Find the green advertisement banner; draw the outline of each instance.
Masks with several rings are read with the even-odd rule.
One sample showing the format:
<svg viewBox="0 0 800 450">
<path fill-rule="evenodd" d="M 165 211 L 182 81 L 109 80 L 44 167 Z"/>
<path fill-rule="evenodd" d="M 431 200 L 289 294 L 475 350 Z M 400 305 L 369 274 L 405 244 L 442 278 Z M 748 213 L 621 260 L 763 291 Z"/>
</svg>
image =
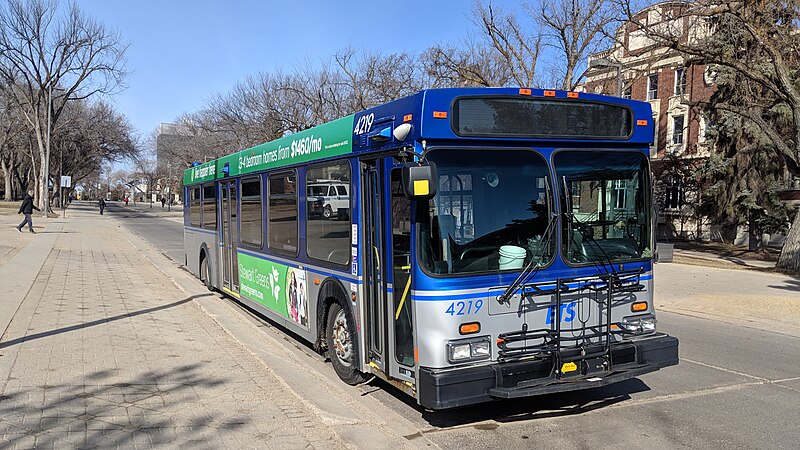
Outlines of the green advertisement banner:
<svg viewBox="0 0 800 450">
<path fill-rule="evenodd" d="M 197 166 L 191 167 L 185 170 L 184 173 L 183 184 L 186 185 L 201 183 L 207 181 L 214 180 L 216 175 L 216 161 L 210 161 Z"/>
<path fill-rule="evenodd" d="M 300 163 L 351 153 L 353 146 L 352 140 L 354 115 L 350 115 L 322 125 L 232 154 L 185 170 L 183 179 L 184 185 L 195 184 L 223 177 L 223 168 L 227 162 L 229 169 L 228 176 L 235 176 Z"/>
<path fill-rule="evenodd" d="M 240 293 L 249 299 L 261 304 L 305 329 L 308 330 L 308 305 L 307 286 L 304 271 L 296 268 L 283 265 L 242 253 L 238 253 L 238 270 Z"/>
<path fill-rule="evenodd" d="M 289 136 L 287 136 L 219 159 L 219 168 L 223 167 L 225 163 L 229 164 L 229 176 L 235 176 L 325 158 L 352 153 L 353 120 L 355 115 L 351 115 Z"/>
</svg>

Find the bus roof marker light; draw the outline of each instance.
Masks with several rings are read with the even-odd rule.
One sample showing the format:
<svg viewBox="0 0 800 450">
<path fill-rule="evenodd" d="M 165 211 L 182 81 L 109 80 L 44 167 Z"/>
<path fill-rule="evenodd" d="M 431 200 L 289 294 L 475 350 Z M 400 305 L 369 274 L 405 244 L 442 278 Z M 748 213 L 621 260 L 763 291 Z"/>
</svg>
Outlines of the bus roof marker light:
<svg viewBox="0 0 800 450">
<path fill-rule="evenodd" d="M 547 97 L 555 97 L 556 95 L 556 91 L 554 90 L 545 90 L 544 92 L 544 96 Z"/>
<path fill-rule="evenodd" d="M 571 92 L 567 92 L 567 97 L 570 98 L 579 98 L 579 94 L 578 92 L 574 92 L 570 91 Z"/>
<path fill-rule="evenodd" d="M 532 90 L 528 88 L 520 88 L 519 91 L 519 95 L 531 96 L 532 94 Z"/>
<path fill-rule="evenodd" d="M 192 165 L 192 167 L 196 167 L 200 166 L 200 163 L 198 162 L 193 162 Z"/>
<path fill-rule="evenodd" d="M 413 126 L 409 123 L 403 123 L 395 128 L 393 131 L 393 135 L 396 140 L 401 142 L 405 140 L 408 136 Z"/>
</svg>

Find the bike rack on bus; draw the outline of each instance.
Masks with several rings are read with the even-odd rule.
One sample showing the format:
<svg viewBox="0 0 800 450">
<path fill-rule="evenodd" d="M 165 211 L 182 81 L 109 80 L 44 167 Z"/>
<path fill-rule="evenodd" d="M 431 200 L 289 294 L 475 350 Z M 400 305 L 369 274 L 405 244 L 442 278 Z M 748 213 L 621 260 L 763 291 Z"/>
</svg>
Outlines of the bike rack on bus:
<svg viewBox="0 0 800 450">
<path fill-rule="evenodd" d="M 529 300 L 534 297 L 550 295 L 554 297 L 547 305 L 549 314 L 553 314 L 550 328 L 530 330 L 524 324 L 522 330 L 504 333 L 498 336 L 498 361 L 502 363 L 520 360 L 524 358 L 551 359 L 553 369 L 551 375 L 559 379 L 564 374 L 560 372 L 564 364 L 601 358 L 610 365 L 612 335 L 632 335 L 637 333 L 628 332 L 618 323 L 611 323 L 611 309 L 614 296 L 622 293 L 642 291 L 645 287 L 641 282 L 642 268 L 633 270 L 612 272 L 590 277 L 559 278 L 554 282 L 539 283 L 527 286 L 523 289 L 523 298 Z M 574 335 L 574 330 L 562 331 L 562 312 L 563 294 L 590 290 L 597 295 L 605 290 L 605 321 L 592 326 L 583 326 L 579 335 Z"/>
</svg>

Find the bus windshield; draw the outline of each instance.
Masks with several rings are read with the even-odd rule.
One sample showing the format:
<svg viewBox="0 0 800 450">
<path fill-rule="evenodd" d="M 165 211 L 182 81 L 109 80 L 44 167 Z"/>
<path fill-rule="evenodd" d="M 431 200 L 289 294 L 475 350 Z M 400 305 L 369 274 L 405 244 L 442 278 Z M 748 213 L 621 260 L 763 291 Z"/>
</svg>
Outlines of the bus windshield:
<svg viewBox="0 0 800 450">
<path fill-rule="evenodd" d="M 553 158 L 562 208 L 562 251 L 567 262 L 575 264 L 592 263 L 647 258 L 653 256 L 650 247 L 651 219 L 648 202 L 649 171 L 646 158 L 642 153 L 621 151 L 559 151 Z"/>
<path fill-rule="evenodd" d="M 542 263 L 550 260 L 553 253 L 552 242 L 542 242 L 547 227 L 550 201 L 548 197 L 549 173 L 546 161 L 540 154 L 526 150 L 505 150 L 494 152 L 490 150 L 436 149 L 428 152 L 427 158 L 437 164 L 439 180 L 438 192 L 434 198 L 418 208 L 420 228 L 419 251 L 422 266 L 429 272 L 435 274 L 465 274 L 520 269 L 534 257 L 540 258 Z M 501 265 L 501 246 L 506 252 L 506 262 Z"/>
</svg>

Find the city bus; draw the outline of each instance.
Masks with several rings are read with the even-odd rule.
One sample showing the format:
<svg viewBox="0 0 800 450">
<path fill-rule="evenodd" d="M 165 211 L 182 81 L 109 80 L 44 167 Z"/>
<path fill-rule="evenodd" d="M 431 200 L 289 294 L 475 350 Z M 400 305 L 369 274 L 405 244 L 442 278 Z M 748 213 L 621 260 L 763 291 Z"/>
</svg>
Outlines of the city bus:
<svg viewBox="0 0 800 450">
<path fill-rule="evenodd" d="M 421 406 L 436 410 L 484 402 L 601 387 L 678 363 L 678 339 L 657 331 L 653 300 L 654 220 L 649 154 L 655 128 L 648 103 L 585 93 L 521 88 L 453 88 L 428 90 L 192 167 L 183 173 L 185 266 L 212 290 L 220 291 L 289 331 L 328 357 L 338 377 L 352 386 L 374 375 L 414 397 Z"/>
</svg>

